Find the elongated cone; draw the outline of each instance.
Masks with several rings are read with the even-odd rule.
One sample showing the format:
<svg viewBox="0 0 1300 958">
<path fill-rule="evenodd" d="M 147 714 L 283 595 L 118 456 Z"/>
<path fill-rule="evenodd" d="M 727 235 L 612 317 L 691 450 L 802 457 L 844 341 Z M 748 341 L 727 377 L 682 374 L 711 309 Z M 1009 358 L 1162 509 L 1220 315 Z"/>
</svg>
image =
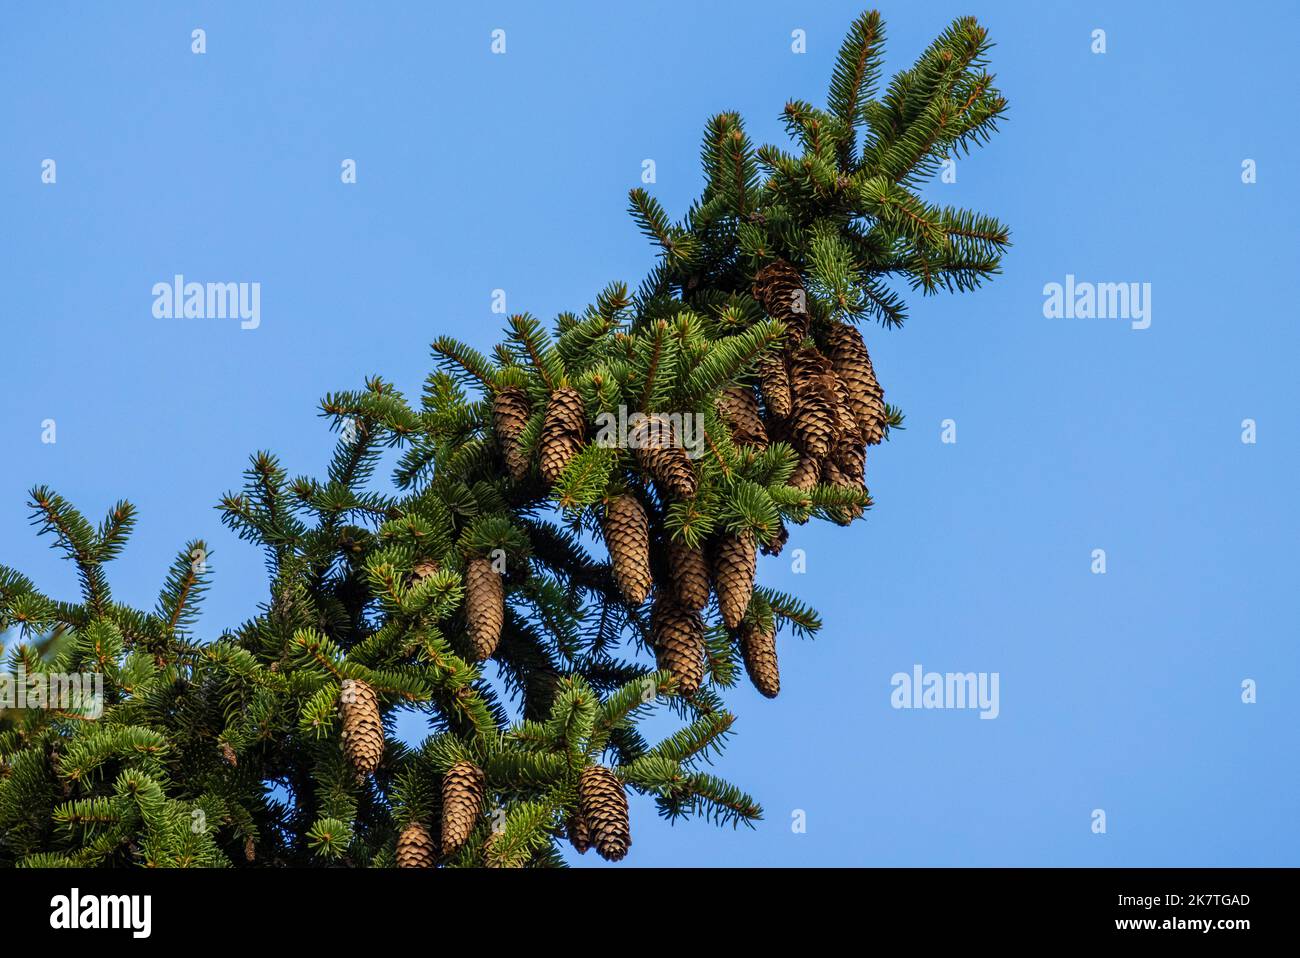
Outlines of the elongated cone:
<svg viewBox="0 0 1300 958">
<path fill-rule="evenodd" d="M 670 539 L 667 553 L 672 584 L 678 603 L 688 610 L 701 611 L 707 605 L 710 592 L 709 569 L 707 561 L 701 550 Z"/>
<path fill-rule="evenodd" d="M 760 388 L 766 409 L 770 415 L 783 419 L 791 414 L 793 403 L 789 376 L 784 356 L 776 353 L 768 353 L 759 361 Z"/>
<path fill-rule="evenodd" d="M 774 634 L 761 628 L 755 624 L 746 621 L 740 628 L 740 641 L 742 656 L 747 672 L 755 688 L 765 697 L 774 698 L 779 694 L 780 681 Z"/>
<path fill-rule="evenodd" d="M 658 667 L 671 673 L 681 694 L 687 696 L 693 695 L 702 683 L 705 670 L 705 647 L 703 622 L 699 612 L 684 608 L 668 593 L 657 591 L 651 617 L 651 629 Z"/>
<path fill-rule="evenodd" d="M 360 779 L 372 774 L 379 767 L 384 751 L 384 735 L 377 694 L 370 685 L 360 679 L 344 679 L 340 686 L 341 738 L 345 755 Z"/>
<path fill-rule="evenodd" d="M 807 295 L 799 273 L 789 262 L 778 260 L 758 270 L 752 286 L 752 294 L 771 318 L 781 321 L 787 328 L 789 341 L 797 341 L 807 334 L 808 326 Z"/>
<path fill-rule="evenodd" d="M 530 460 L 520 444 L 520 436 L 527 424 L 531 410 L 524 390 L 518 387 L 506 387 L 495 394 L 492 407 L 494 428 L 509 474 L 515 482 L 521 481 L 527 476 Z"/>
<path fill-rule="evenodd" d="M 836 431 L 837 415 L 837 399 L 834 380 L 830 373 L 829 361 L 814 346 L 807 346 L 796 351 L 792 359 L 792 387 L 794 398 L 794 409 L 791 426 L 800 449 L 807 455 L 817 458 L 825 457 Z"/>
<path fill-rule="evenodd" d="M 610 861 L 619 861 L 625 856 L 631 843 L 628 803 L 624 787 L 612 771 L 599 765 L 593 765 L 583 769 L 579 782 L 579 805 L 581 814 L 587 825 L 592 843 L 600 856 Z"/>
<path fill-rule="evenodd" d="M 697 479 L 688 454 L 676 434 L 671 420 L 661 414 L 650 414 L 640 421 L 630 434 L 629 441 L 642 467 L 646 469 L 661 487 L 677 498 L 688 499 L 695 495 Z"/>
<path fill-rule="evenodd" d="M 410 822 L 400 834 L 396 846 L 396 859 L 398 868 L 431 868 L 435 866 L 438 853 L 437 845 L 426 827 L 418 822 Z"/>
<path fill-rule="evenodd" d="M 474 647 L 477 660 L 486 660 L 494 653 L 499 642 L 504 616 L 503 580 L 494 570 L 490 561 L 484 558 L 477 557 L 469 560 L 466 575 L 466 614 L 469 636 Z"/>
<path fill-rule="evenodd" d="M 576 811 L 569 818 L 567 822 L 567 835 L 574 849 L 581 854 L 585 854 L 591 846 L 590 831 L 580 811 Z"/>
<path fill-rule="evenodd" d="M 855 415 L 849 399 L 848 389 L 845 383 L 833 370 L 829 375 L 834 385 L 834 395 L 835 433 L 832 446 L 844 443 L 861 443 L 862 430 Z"/>
<path fill-rule="evenodd" d="M 743 444 L 750 444 L 765 448 L 768 443 L 768 437 L 752 388 L 745 386 L 732 386 L 722 391 L 717 402 L 718 413 L 728 422 L 731 430 L 733 441 Z"/>
<path fill-rule="evenodd" d="M 486 785 L 485 775 L 481 769 L 470 761 L 461 761 L 452 766 L 444 776 L 442 790 L 441 844 L 443 855 L 452 854 L 467 841 L 475 826 L 481 813 Z"/>
<path fill-rule="evenodd" d="M 750 531 L 738 535 L 728 534 L 719 541 L 715 549 L 713 559 L 713 578 L 724 623 L 729 628 L 737 628 L 742 620 L 752 597 L 756 565 L 756 539 Z"/>
<path fill-rule="evenodd" d="M 859 425 L 862 438 L 869 444 L 879 443 L 884 435 L 886 416 L 883 390 L 877 380 L 866 346 L 858 329 L 846 323 L 833 323 L 828 331 L 826 337 L 830 360 L 836 373 L 845 385 L 849 404 Z"/>
<path fill-rule="evenodd" d="M 540 468 L 544 479 L 549 483 L 554 483 L 574 456 L 581 448 L 585 440 L 586 430 L 585 407 L 578 391 L 570 387 L 563 387 L 554 391 L 548 403 L 542 429 L 540 445 Z"/>
<path fill-rule="evenodd" d="M 639 605 L 648 597 L 652 581 L 650 562 L 648 520 L 644 509 L 635 497 L 625 493 L 614 499 L 608 506 L 603 527 L 614 579 L 624 597 L 632 604 Z"/>
<path fill-rule="evenodd" d="M 860 444 L 859 440 L 837 443 L 826 461 L 825 480 L 828 484 L 861 492 L 866 492 L 865 475 L 866 447 Z M 863 514 L 863 507 L 855 505 L 836 508 L 830 511 L 831 519 L 840 525 L 846 525 Z"/>
<path fill-rule="evenodd" d="M 806 492 L 812 490 L 821 479 L 822 469 L 821 460 L 810 456 L 801 456 L 797 465 L 789 480 L 789 485 Z"/>
</svg>

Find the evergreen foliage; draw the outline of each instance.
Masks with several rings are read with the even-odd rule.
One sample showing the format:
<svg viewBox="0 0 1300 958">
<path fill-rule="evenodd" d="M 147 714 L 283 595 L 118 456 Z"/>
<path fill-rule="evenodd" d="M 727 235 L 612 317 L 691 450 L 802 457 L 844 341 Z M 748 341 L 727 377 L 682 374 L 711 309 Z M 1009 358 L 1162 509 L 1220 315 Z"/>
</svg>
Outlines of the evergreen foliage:
<svg viewBox="0 0 1300 958">
<path fill-rule="evenodd" d="M 861 474 L 866 447 L 903 423 L 856 352 L 830 348 L 844 324 L 902 325 L 907 307 L 891 280 L 926 293 L 972 289 L 997 273 L 1009 231 L 992 217 L 929 203 L 915 191 L 943 162 L 989 139 L 1007 105 L 985 68 L 989 39 L 973 18 L 957 19 L 913 64 L 881 87 L 884 26 L 874 11 L 855 20 L 835 64 L 826 110 L 791 101 L 783 114 L 796 151 L 751 144 L 739 115 L 721 112 L 705 126 L 703 193 L 678 223 L 643 189 L 630 192 L 630 214 L 658 250 L 658 262 L 637 291 L 612 283 L 580 314 L 562 314 L 550 328 L 527 313 L 510 318 L 504 341 L 489 356 L 446 337 L 432 344 L 437 366 L 415 400 L 380 378 L 323 399 L 322 414 L 340 435 L 324 478 L 292 477 L 270 452 L 253 455 L 241 488 L 220 499 L 221 522 L 265 553 L 269 595 L 254 618 L 204 642 L 192 630 L 211 575 L 205 543 L 187 542 L 168 572 L 152 612 L 116 603 L 107 570 L 130 536 L 135 509 L 121 501 L 97 526 L 48 488 L 31 491 L 35 525 L 77 568 L 79 598 L 55 601 L 16 571 L 0 566 L 0 629 L 12 642 L 7 661 L 31 674 L 102 673 L 103 706 L 0 711 L 0 864 L 12 866 L 228 866 L 349 865 L 550 866 L 563 864 L 560 841 L 620 859 L 634 831 L 618 788 L 650 795 L 666 818 L 696 815 L 734 826 L 762 817 L 755 799 L 707 770 L 734 724 L 722 696 L 750 667 L 777 694 L 772 636 L 812 637 L 822 621 L 803 601 L 753 582 L 754 548 L 779 553 L 791 521 L 851 522 L 872 505 Z M 619 410 L 701 418 L 700 455 L 686 463 L 669 447 L 646 452 L 600 442 L 597 417 Z M 708 563 L 714 590 L 701 613 L 674 591 L 668 544 L 676 562 Z M 392 735 L 399 709 L 422 713 L 432 734 L 416 748 Z M 653 744 L 638 729 L 656 707 L 672 708 L 682 728 Z M 381 455 L 401 451 L 389 492 L 369 488 Z M 643 562 L 655 584 L 644 604 L 620 590 Z M 697 655 L 705 679 L 683 695 L 683 671 Z M 776 387 L 793 410 L 775 413 Z M 377 768 L 356 764 L 379 748 Z"/>
</svg>

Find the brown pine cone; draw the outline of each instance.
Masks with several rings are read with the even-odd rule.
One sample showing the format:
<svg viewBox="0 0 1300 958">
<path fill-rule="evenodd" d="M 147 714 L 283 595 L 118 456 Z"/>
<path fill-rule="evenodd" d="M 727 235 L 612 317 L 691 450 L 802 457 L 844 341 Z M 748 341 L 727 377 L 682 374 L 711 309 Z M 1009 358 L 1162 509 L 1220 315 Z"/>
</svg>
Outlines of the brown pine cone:
<svg viewBox="0 0 1300 958">
<path fill-rule="evenodd" d="M 514 481 L 519 482 L 526 478 L 529 468 L 529 458 L 520 443 L 520 436 L 527 424 L 531 412 L 527 396 L 523 389 L 511 386 L 498 391 L 494 397 L 492 409 L 494 428 L 509 474 Z"/>
<path fill-rule="evenodd" d="M 569 818 L 567 822 L 567 833 L 569 841 L 579 854 L 585 854 L 591 846 L 590 831 L 580 811 L 575 811 Z"/>
<path fill-rule="evenodd" d="M 835 437 L 832 441 L 832 445 L 840 443 L 858 441 L 861 434 L 861 429 L 849 399 L 848 389 L 844 381 L 832 370 L 830 377 L 834 384 L 835 412 Z"/>
<path fill-rule="evenodd" d="M 462 761 L 452 766 L 444 776 L 442 790 L 441 845 L 443 855 L 452 854 L 468 840 L 480 816 L 486 788 L 486 780 L 483 771 L 472 762 Z"/>
<path fill-rule="evenodd" d="M 588 827 L 592 841 L 599 855 L 609 861 L 619 861 L 625 856 L 631 843 L 628 801 L 623 785 L 613 772 L 599 765 L 584 768 L 579 780 L 579 802 L 580 812 Z"/>
<path fill-rule="evenodd" d="M 767 433 L 760 415 L 757 402 L 752 389 L 746 386 L 734 386 L 723 390 L 717 401 L 718 413 L 729 423 L 733 441 L 743 444 L 750 444 L 765 448 L 768 443 Z"/>
<path fill-rule="evenodd" d="M 412 578 L 414 582 L 418 582 L 438 572 L 440 569 L 439 563 L 435 560 L 431 559 L 423 559 L 416 563 L 412 569 Z"/>
<path fill-rule="evenodd" d="M 789 538 L 789 531 L 784 522 L 778 519 L 778 530 L 776 534 L 770 542 L 761 542 L 759 547 L 762 554 L 772 556 L 779 556 Z"/>
<path fill-rule="evenodd" d="M 852 441 L 837 442 L 828 460 L 828 476 L 827 480 L 829 484 L 861 491 L 866 491 L 865 471 L 866 448 L 856 436 Z M 832 519 L 838 523 L 845 525 L 863 514 L 863 506 L 852 506 L 832 510 Z"/>
<path fill-rule="evenodd" d="M 794 410 L 791 425 L 797 443 L 805 454 L 818 458 L 825 457 L 836 431 L 837 405 L 834 380 L 831 375 L 829 360 L 811 345 L 795 351 L 792 361 L 792 388 L 794 399 Z"/>
<path fill-rule="evenodd" d="M 809 320 L 806 292 L 798 270 L 784 260 L 777 260 L 761 268 L 756 275 L 752 287 L 752 295 L 763 307 L 769 316 L 782 322 L 786 327 L 790 341 L 798 341 L 807 334 Z"/>
<path fill-rule="evenodd" d="M 868 352 L 859 330 L 854 326 L 843 323 L 833 323 L 826 334 L 829 357 L 836 373 L 845 384 L 848 400 L 863 437 L 868 444 L 878 444 L 883 438 L 886 419 L 883 391 L 876 378 Z"/>
<path fill-rule="evenodd" d="M 466 616 L 469 636 L 478 661 L 489 659 L 495 651 L 499 641 L 504 617 L 503 579 L 494 570 L 490 561 L 481 557 L 469 559 L 466 572 Z"/>
<path fill-rule="evenodd" d="M 719 541 L 714 551 L 712 568 L 714 584 L 718 597 L 724 623 L 729 628 L 737 628 L 742 620 L 752 598 L 756 565 L 756 541 L 752 532 L 746 531 L 739 535 L 728 534 Z"/>
<path fill-rule="evenodd" d="M 830 457 L 846 481 L 858 487 L 865 488 L 866 448 L 858 442 L 838 442 L 832 450 Z"/>
<path fill-rule="evenodd" d="M 661 414 L 651 414 L 640 420 L 629 436 L 629 441 L 641 465 L 656 481 L 659 485 L 677 498 L 688 499 L 695 495 L 697 484 L 696 475 L 686 450 L 680 444 L 675 434 L 671 420 Z"/>
<path fill-rule="evenodd" d="M 779 694 L 780 681 L 774 634 L 759 628 L 757 625 L 748 622 L 743 624 L 740 630 L 740 643 L 743 661 L 751 681 L 757 690 L 766 697 L 773 698 Z"/>
<path fill-rule="evenodd" d="M 437 846 L 427 828 L 419 822 L 412 821 L 400 833 L 396 846 L 396 860 L 398 868 L 434 868 L 438 855 Z"/>
<path fill-rule="evenodd" d="M 359 679 L 344 679 L 340 686 L 341 738 L 345 755 L 360 780 L 371 774 L 379 767 L 384 751 L 384 735 L 377 694 L 371 686 Z"/>
<path fill-rule="evenodd" d="M 651 611 L 651 630 L 658 667 L 671 672 L 681 695 L 692 696 L 702 684 L 705 670 L 705 645 L 702 619 L 699 612 L 687 609 L 678 604 L 672 596 L 659 590 Z"/>
<path fill-rule="evenodd" d="M 652 581 L 650 564 L 648 519 L 642 505 L 633 495 L 624 493 L 608 504 L 603 526 L 606 543 L 610 554 L 613 576 L 620 591 L 630 604 L 639 605 L 648 597 Z"/>
<path fill-rule="evenodd" d="M 540 466 L 543 477 L 549 484 L 555 482 L 573 457 L 581 448 L 586 438 L 586 421 L 584 404 L 578 391 L 570 387 L 562 387 L 553 393 L 548 403 L 541 433 L 540 450 Z"/>
<path fill-rule="evenodd" d="M 784 355 L 768 352 L 759 362 L 758 369 L 760 380 L 760 388 L 766 409 L 769 414 L 781 419 L 789 417 L 793 407 L 793 401 L 789 376 Z"/>
<path fill-rule="evenodd" d="M 822 463 L 820 459 L 809 456 L 800 456 L 799 461 L 788 482 L 789 485 L 806 492 L 812 490 L 820 481 L 822 473 Z"/>
<path fill-rule="evenodd" d="M 678 603 L 688 610 L 699 611 L 704 609 L 708 602 L 710 592 L 709 569 L 707 561 L 701 550 L 671 539 L 668 543 L 667 555 L 672 584 Z"/>
</svg>

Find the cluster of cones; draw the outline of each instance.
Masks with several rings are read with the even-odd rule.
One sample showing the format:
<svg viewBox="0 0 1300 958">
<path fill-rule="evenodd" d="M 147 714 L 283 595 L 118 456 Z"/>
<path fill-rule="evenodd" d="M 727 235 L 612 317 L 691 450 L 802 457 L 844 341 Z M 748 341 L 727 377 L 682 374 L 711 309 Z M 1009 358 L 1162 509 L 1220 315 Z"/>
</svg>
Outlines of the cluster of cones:
<svg viewBox="0 0 1300 958">
<path fill-rule="evenodd" d="M 396 860 L 399 868 L 433 868 L 439 858 L 453 854 L 468 841 L 482 814 L 486 788 L 486 778 L 483 770 L 472 762 L 460 761 L 453 765 L 444 775 L 441 788 L 441 810 L 440 833 L 436 840 L 425 823 L 413 820 L 406 825 L 398 837 L 396 848 Z"/>
<path fill-rule="evenodd" d="M 749 386 L 735 386 L 723 394 L 718 410 L 731 425 L 736 442 L 765 446 L 770 441 L 786 441 L 798 451 L 800 457 L 789 484 L 807 492 L 819 483 L 865 491 L 866 447 L 882 441 L 888 424 L 883 391 L 876 378 L 865 343 L 855 326 L 833 321 L 816 330 L 810 329 L 806 292 L 797 269 L 779 259 L 760 270 L 753 281 L 752 295 L 770 316 L 785 325 L 787 343 L 780 353 L 769 353 L 760 364 L 758 396 Z M 832 515 L 842 525 L 861 515 L 861 506 L 843 508 Z"/>
<path fill-rule="evenodd" d="M 699 689 L 705 674 L 705 633 L 702 613 L 715 589 L 724 623 L 737 633 L 756 685 L 765 695 L 774 696 L 779 689 L 774 635 L 747 625 L 745 617 L 753 591 L 757 543 L 751 533 L 725 535 L 714 544 L 710 554 L 664 536 L 653 536 L 648 513 L 637 495 L 625 491 L 606 502 L 602 525 L 614 582 L 624 599 L 637 607 L 653 595 L 651 630 L 660 667 L 672 672 L 680 692 L 688 696 Z M 689 499 L 695 495 L 698 480 L 687 453 L 675 434 L 670 418 L 651 413 L 638 421 L 628 440 L 642 468 L 651 476 L 666 499 Z M 542 478 L 553 483 L 586 441 L 586 415 L 579 392 L 565 386 L 552 393 L 543 422 L 539 456 Z M 529 462 L 520 447 L 520 438 L 528 416 L 528 405 L 521 390 L 511 387 L 497 392 L 493 405 L 494 425 L 507 467 L 517 479 L 526 474 Z M 668 572 L 669 584 L 655 582 L 651 548 L 662 546 L 662 568 Z"/>
<path fill-rule="evenodd" d="M 470 838 L 483 812 L 487 784 L 485 772 L 472 761 L 463 760 L 452 765 L 443 777 L 441 788 L 441 813 L 437 838 L 423 822 L 411 820 L 400 833 L 396 848 L 397 865 L 403 868 L 435 867 L 437 861 L 458 851 Z M 617 862 L 625 856 L 631 843 L 628 803 L 623 784 L 613 771 L 595 764 L 584 769 L 579 778 L 577 808 L 568 822 L 568 835 L 575 848 L 583 854 L 592 846 L 605 859 Z M 373 687 L 361 679 L 345 679 L 340 689 L 341 737 L 345 757 L 360 780 L 372 775 L 382 763 L 385 741 L 378 696 Z"/>
<path fill-rule="evenodd" d="M 883 439 L 887 421 L 883 395 L 861 336 L 855 327 L 834 321 L 811 335 L 804 285 L 795 267 L 778 260 L 762 269 L 754 280 L 753 295 L 767 313 L 786 327 L 785 347 L 761 360 L 758 390 L 741 384 L 723 391 L 717 406 L 736 443 L 764 448 L 771 441 L 786 441 L 800 454 L 790 484 L 807 492 L 819 483 L 865 491 L 865 448 Z M 616 585 L 629 604 L 640 605 L 652 595 L 651 630 L 660 667 L 670 671 L 684 696 L 697 692 L 705 675 L 705 631 L 702 613 L 715 590 L 723 623 L 736 636 L 752 684 L 765 696 L 776 697 L 780 687 L 774 631 L 746 616 L 753 592 L 757 544 L 752 532 L 726 533 L 704 550 L 652 533 L 650 520 L 638 496 L 626 491 L 607 502 L 602 527 Z M 665 499 L 690 499 L 696 492 L 697 476 L 668 416 L 649 414 L 639 421 L 628 439 L 641 468 L 652 477 Z M 551 393 L 543 418 L 538 455 L 541 478 L 553 484 L 587 440 L 587 416 L 580 393 L 564 385 Z M 523 481 L 531 466 L 522 439 L 532 411 L 524 390 L 508 386 L 493 394 L 492 419 L 507 470 L 516 481 Z M 474 602 L 475 591 L 499 587 L 499 578 L 478 582 L 471 576 L 469 587 L 471 608 L 489 606 L 486 600 Z M 833 519 L 846 524 L 862 513 L 860 505 L 834 510 Z M 667 570 L 669 583 L 656 583 L 651 569 L 654 565 Z M 658 547 L 664 562 L 652 563 L 652 548 Z M 785 530 L 773 547 L 763 547 L 779 553 Z"/>
<path fill-rule="evenodd" d="M 399 868 L 434 868 L 439 858 L 453 854 L 468 841 L 482 813 L 486 783 L 483 771 L 471 762 L 463 761 L 452 766 L 444 776 L 442 790 L 441 835 L 437 841 L 424 823 L 412 820 L 400 832 L 396 846 L 396 860 Z M 578 852 L 584 853 L 593 846 L 606 860 L 619 861 L 625 856 L 631 843 L 628 801 L 623 785 L 614 773 L 603 766 L 595 765 L 584 768 L 578 780 L 578 807 L 568 821 L 568 838 Z M 497 836 L 495 832 L 487 838 L 489 847 Z"/>
</svg>

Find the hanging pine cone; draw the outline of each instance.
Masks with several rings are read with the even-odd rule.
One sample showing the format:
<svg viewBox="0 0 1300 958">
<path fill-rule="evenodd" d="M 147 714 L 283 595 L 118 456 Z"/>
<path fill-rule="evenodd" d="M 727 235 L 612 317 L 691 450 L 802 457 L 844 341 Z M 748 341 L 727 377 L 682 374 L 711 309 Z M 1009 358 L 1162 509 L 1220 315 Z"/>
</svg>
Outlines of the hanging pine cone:
<svg viewBox="0 0 1300 958">
<path fill-rule="evenodd" d="M 435 866 L 438 853 L 437 846 L 427 828 L 418 822 L 411 821 L 400 833 L 396 846 L 396 860 L 398 868 L 431 868 Z"/>
<path fill-rule="evenodd" d="M 529 468 L 529 459 L 520 442 L 520 436 L 527 424 L 531 411 L 527 396 L 523 389 L 512 386 L 501 389 L 494 397 L 492 409 L 494 428 L 509 474 L 514 481 L 519 482 L 526 478 Z"/>
<path fill-rule="evenodd" d="M 377 694 L 371 686 L 359 679 L 344 679 L 340 686 L 341 738 L 345 755 L 360 779 L 371 774 L 378 768 L 384 752 L 384 736 Z"/>
<path fill-rule="evenodd" d="M 807 297 L 799 272 L 788 262 L 777 260 L 759 270 L 755 277 L 752 288 L 753 295 L 771 318 L 781 321 L 786 327 L 789 341 L 798 341 L 807 334 L 808 326 Z"/>
<path fill-rule="evenodd" d="M 752 597 L 756 565 L 756 542 L 753 533 L 748 530 L 738 535 L 727 535 L 719 541 L 714 551 L 712 573 L 724 623 L 729 628 L 737 628 L 742 620 Z"/>
<path fill-rule="evenodd" d="M 850 477 L 843 472 L 833 458 L 828 458 L 823 464 L 823 471 L 822 480 L 824 484 L 842 488 L 852 488 L 853 484 Z M 837 507 L 827 510 L 828 517 L 838 525 L 845 526 L 851 522 L 855 516 L 850 509 Z"/>
<path fill-rule="evenodd" d="M 759 547 L 762 554 L 772 556 L 779 556 L 789 538 L 789 532 L 784 522 L 778 519 L 778 530 L 775 536 L 769 541 L 760 543 Z"/>
<path fill-rule="evenodd" d="M 842 443 L 859 441 L 862 431 L 850 401 L 848 389 L 845 383 L 833 370 L 829 375 L 834 385 L 835 413 L 835 436 L 832 442 L 832 446 Z"/>
<path fill-rule="evenodd" d="M 830 458 L 834 463 L 847 484 L 851 484 L 860 488 L 865 488 L 866 448 L 858 442 L 837 442 L 832 450 Z"/>
<path fill-rule="evenodd" d="M 575 811 L 569 818 L 567 822 L 567 833 L 570 843 L 579 854 L 585 854 L 589 849 L 591 844 L 590 837 L 590 831 L 580 811 Z"/>
<path fill-rule="evenodd" d="M 431 559 L 423 559 L 416 563 L 412 569 L 412 578 L 414 582 L 418 582 L 438 572 L 440 569 L 439 563 L 435 560 Z"/>
<path fill-rule="evenodd" d="M 667 552 L 669 569 L 673 587 L 678 603 L 687 610 L 700 611 L 707 605 L 710 591 L 709 572 L 707 560 L 701 550 L 670 539 Z"/>
<path fill-rule="evenodd" d="M 584 404 L 578 391 L 570 387 L 562 387 L 553 393 L 548 403 L 542 429 L 540 447 L 540 466 L 543 477 L 549 484 L 555 482 L 573 457 L 582 447 L 586 434 L 586 420 Z"/>
<path fill-rule="evenodd" d="M 678 604 L 672 596 L 661 591 L 657 593 L 651 612 L 651 631 L 658 667 L 671 673 L 681 694 L 687 696 L 693 695 L 699 688 L 704 678 L 705 666 L 705 645 L 702 619 L 699 612 L 687 609 Z"/>
<path fill-rule="evenodd" d="M 619 496 L 608 505 L 603 526 L 606 543 L 610 554 L 614 579 L 624 597 L 633 605 L 640 605 L 648 597 L 652 580 L 649 561 L 649 532 L 647 516 L 641 504 L 633 495 L 625 493 Z"/>
<path fill-rule="evenodd" d="M 838 487 L 848 485 L 850 480 L 843 473 L 834 459 L 829 457 L 823 461 L 822 478 L 822 482 L 827 485 Z"/>
<path fill-rule="evenodd" d="M 794 399 L 794 410 L 791 425 L 797 443 L 806 455 L 818 458 L 825 457 L 836 430 L 836 401 L 834 380 L 830 374 L 830 361 L 814 347 L 810 345 L 795 351 L 792 360 L 792 388 Z"/>
<path fill-rule="evenodd" d="M 779 694 L 780 680 L 774 633 L 765 630 L 753 623 L 747 622 L 740 627 L 740 643 L 743 661 L 751 681 L 757 690 L 765 697 L 774 698 Z"/>
<path fill-rule="evenodd" d="M 718 412 L 729 424 L 733 441 L 744 444 L 751 444 L 766 448 L 768 441 L 767 433 L 760 415 L 758 405 L 752 389 L 746 386 L 734 386 L 723 390 L 717 401 Z"/>
<path fill-rule="evenodd" d="M 854 326 L 843 323 L 833 323 L 827 332 L 826 338 L 830 359 L 836 373 L 845 384 L 849 402 L 859 426 L 863 439 L 869 444 L 879 443 L 883 438 L 886 420 L 883 391 L 876 378 L 868 352 L 859 330 Z"/>
<path fill-rule="evenodd" d="M 866 491 L 865 476 L 866 449 L 856 437 L 851 440 L 836 443 L 827 462 L 827 482 L 832 485 L 852 489 L 859 492 Z M 863 506 L 855 506 L 834 509 L 831 513 L 832 519 L 839 524 L 844 525 L 863 514 Z"/>
<path fill-rule="evenodd" d="M 474 648 L 477 660 L 486 660 L 494 653 L 499 642 L 504 616 L 503 580 L 494 570 L 490 561 L 479 556 L 469 560 L 466 573 L 466 616 L 469 636 Z"/>
<path fill-rule="evenodd" d="M 651 414 L 640 420 L 629 436 L 629 441 L 641 465 L 663 489 L 680 499 L 689 499 L 695 495 L 697 482 L 695 473 L 686 450 L 680 445 L 671 420 L 660 414 Z"/>
<path fill-rule="evenodd" d="M 820 459 L 809 456 L 800 456 L 799 461 L 789 480 L 789 485 L 806 492 L 812 490 L 820 480 L 822 472 L 822 463 Z"/>
<path fill-rule="evenodd" d="M 481 813 L 486 786 L 485 775 L 481 769 L 470 761 L 461 761 L 452 766 L 444 776 L 442 790 L 441 846 L 443 855 L 451 854 L 461 847 L 469 838 Z"/>
<path fill-rule="evenodd" d="M 759 362 L 758 369 L 760 380 L 760 388 L 767 412 L 772 416 L 784 419 L 791 414 L 793 403 L 789 376 L 784 355 L 768 352 Z"/>
<path fill-rule="evenodd" d="M 623 785 L 613 772 L 599 765 L 584 768 L 579 781 L 579 802 L 580 812 L 590 832 L 592 842 L 600 856 L 610 861 L 619 861 L 625 856 L 631 843 L 628 803 Z"/>
</svg>

